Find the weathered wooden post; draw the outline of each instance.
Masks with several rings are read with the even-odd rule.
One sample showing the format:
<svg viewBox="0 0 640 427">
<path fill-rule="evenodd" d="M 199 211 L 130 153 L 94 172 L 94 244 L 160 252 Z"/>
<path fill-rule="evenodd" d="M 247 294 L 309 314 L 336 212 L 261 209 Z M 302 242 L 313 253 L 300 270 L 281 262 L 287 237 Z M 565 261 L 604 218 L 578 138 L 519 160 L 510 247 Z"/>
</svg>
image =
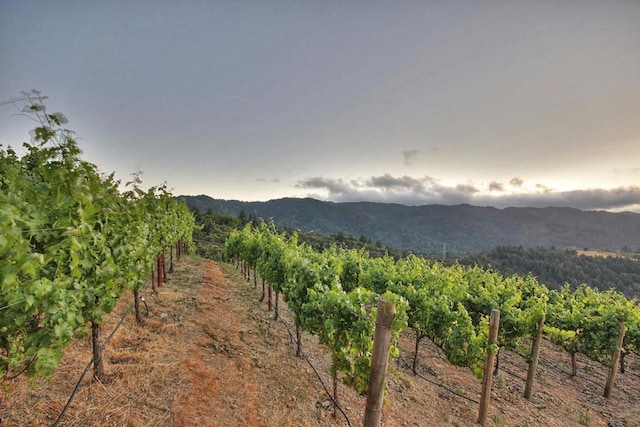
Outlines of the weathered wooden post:
<svg viewBox="0 0 640 427">
<path fill-rule="evenodd" d="M 155 269 L 156 268 L 152 267 L 151 272 L 151 281 L 152 291 L 154 295 L 156 295 L 158 291 L 157 292 L 157 287 L 155 277 Z"/>
<path fill-rule="evenodd" d="M 143 320 L 140 312 L 139 295 L 139 287 L 138 289 L 137 287 L 133 289 L 134 309 L 135 313 L 135 317 L 138 324 L 142 324 Z"/>
<path fill-rule="evenodd" d="M 159 253 L 157 257 L 157 278 L 156 276 L 157 282 L 157 288 L 162 287 L 163 281 L 164 272 L 163 271 L 164 267 L 163 262 L 163 258 L 162 253 Z"/>
<path fill-rule="evenodd" d="M 487 421 L 488 409 L 491 397 L 491 392 L 493 373 L 493 366 L 495 362 L 496 353 L 492 352 L 492 347 L 497 343 L 497 339 L 499 327 L 500 314 L 500 310 L 493 309 L 490 316 L 489 335 L 489 339 L 486 359 L 485 362 L 482 389 L 478 422 L 481 426 L 485 426 Z"/>
<path fill-rule="evenodd" d="M 163 280 L 164 284 L 168 282 L 167 270 L 166 265 L 166 251 L 164 246 L 161 253 L 162 262 Z"/>
<path fill-rule="evenodd" d="M 169 273 L 172 274 L 174 273 L 174 262 L 173 264 L 174 258 L 174 247 L 173 245 L 169 245 L 169 253 L 170 251 L 169 258 Z"/>
<path fill-rule="evenodd" d="M 617 373 L 620 356 L 621 349 L 623 345 L 624 336 L 626 331 L 626 327 L 623 323 L 619 323 L 619 329 L 618 338 L 615 350 L 612 354 L 611 365 L 608 378 L 606 384 L 604 392 L 604 397 L 609 399 L 613 390 L 614 381 Z"/>
<path fill-rule="evenodd" d="M 100 343 L 102 335 L 102 329 L 100 324 L 91 320 L 92 343 L 94 376 L 97 380 L 102 381 L 105 379 L 105 375 L 103 357 L 103 352 Z"/>
<path fill-rule="evenodd" d="M 378 301 L 376 323 L 372 353 L 372 361 L 370 379 L 367 394 L 366 407 L 364 419 L 364 427 L 376 427 L 380 425 L 384 395 L 385 381 L 391 344 L 391 329 L 390 327 L 395 315 L 395 306 L 381 298 Z"/>
<path fill-rule="evenodd" d="M 537 330 L 533 342 L 531 358 L 528 369 L 527 378 L 524 394 L 524 397 L 528 400 L 530 400 L 533 392 L 533 387 L 535 380 L 539 358 L 540 348 L 543 335 L 544 321 L 544 315 L 538 321 L 537 326 Z"/>
</svg>

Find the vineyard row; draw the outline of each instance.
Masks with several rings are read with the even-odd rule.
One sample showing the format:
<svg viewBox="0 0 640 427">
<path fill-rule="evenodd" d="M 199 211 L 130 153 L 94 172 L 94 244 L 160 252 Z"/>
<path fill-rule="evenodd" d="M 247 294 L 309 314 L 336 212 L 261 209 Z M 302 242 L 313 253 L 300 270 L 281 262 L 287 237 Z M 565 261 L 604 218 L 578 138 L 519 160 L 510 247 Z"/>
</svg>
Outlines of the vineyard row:
<svg viewBox="0 0 640 427">
<path fill-rule="evenodd" d="M 60 113 L 48 114 L 43 102 L 45 98 L 35 91 L 14 102 L 21 112 L 39 124 L 32 132 L 32 142 L 24 144 L 24 155 L 19 155 L 10 147 L 0 150 L 0 308 L 0 378 L 6 380 L 20 375 L 51 374 L 61 359 L 63 350 L 73 337 L 86 335 L 86 327 L 90 324 L 94 353 L 94 373 L 99 378 L 103 377 L 102 359 L 100 349 L 102 321 L 125 292 L 133 291 L 139 320 L 138 291 L 156 268 L 160 280 L 166 251 L 179 256 L 184 247 L 192 244 L 191 237 L 195 224 L 193 216 L 184 203 L 178 203 L 164 185 L 142 191 L 139 174 L 120 191 L 120 182 L 99 172 L 96 166 L 84 160 L 72 132 L 64 128 L 67 119 Z"/>
<path fill-rule="evenodd" d="M 617 365 L 629 351 L 637 352 L 640 346 L 640 309 L 637 303 L 612 290 L 601 292 L 584 285 L 572 291 L 568 286 L 554 292 L 532 277 L 506 276 L 476 267 L 449 266 L 414 256 L 396 261 L 392 257 L 371 258 L 365 251 L 333 247 L 320 253 L 297 241 L 297 237 L 277 233 L 274 224 L 263 223 L 231 232 L 225 246 L 227 256 L 245 266 L 246 276 L 253 269 L 263 280 L 263 290 L 275 303 L 275 316 L 278 316 L 278 302 L 281 295 L 294 316 L 298 344 L 302 330 L 318 336 L 319 342 L 331 352 L 334 385 L 341 373 L 343 382 L 364 394 L 370 374 L 376 301 L 380 295 L 397 306 L 393 327 L 391 359 L 398 355 L 396 344 L 400 332 L 407 326 L 413 329 L 416 337 L 412 363 L 414 371 L 418 362 L 420 342 L 426 337 L 439 346 L 452 364 L 469 367 L 481 378 L 487 351 L 496 355 L 496 370 L 499 366 L 499 353 L 503 349 L 524 351 L 530 359 L 543 334 L 574 356 L 581 353 L 608 366 Z M 500 311 L 500 326 L 496 344 L 489 344 L 489 314 L 496 309 Z M 527 386 L 527 398 L 531 398 L 532 386 Z M 528 383 L 534 384 L 535 370 Z"/>
</svg>

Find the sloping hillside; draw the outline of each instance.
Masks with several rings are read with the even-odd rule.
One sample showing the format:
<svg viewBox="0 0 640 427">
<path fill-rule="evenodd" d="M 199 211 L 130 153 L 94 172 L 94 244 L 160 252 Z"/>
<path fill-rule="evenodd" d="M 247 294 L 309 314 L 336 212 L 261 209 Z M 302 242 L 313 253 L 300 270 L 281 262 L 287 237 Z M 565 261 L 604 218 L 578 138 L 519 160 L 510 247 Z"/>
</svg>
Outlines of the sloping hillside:
<svg viewBox="0 0 640 427">
<path fill-rule="evenodd" d="M 567 249 L 551 249 L 512 247 L 498 247 L 489 251 L 485 251 L 463 257 L 457 260 L 464 265 L 478 265 L 484 268 L 499 271 L 506 275 L 516 275 L 525 276 L 532 273 L 542 283 L 553 289 L 557 289 L 568 283 L 573 289 L 584 283 L 604 291 L 611 288 L 615 289 L 624 294 L 629 298 L 640 297 L 640 262 L 635 254 L 633 258 L 628 258 L 618 254 L 592 251 L 579 251 Z M 592 254 L 588 257 L 584 252 Z"/>
<path fill-rule="evenodd" d="M 297 358 L 287 327 L 292 328 L 293 320 L 282 303 L 281 320 L 274 321 L 264 302 L 260 302 L 260 289 L 245 281 L 231 265 L 188 257 L 178 263 L 167 285 L 159 289 L 159 295 L 145 294 L 150 310 L 145 325 L 137 325 L 132 314 L 125 315 L 132 302 L 124 297 L 105 323 L 105 331 L 112 331 L 124 315 L 124 322 L 106 348 L 105 361 L 108 382 L 100 383 L 86 375 L 59 426 L 265 426 L 347 426 L 347 420 L 338 412 L 338 418 L 332 418 L 331 404 L 322 383 L 330 388 L 330 354 L 317 345 L 317 339 L 303 333 L 303 348 L 313 367 L 302 358 Z M 488 426 L 640 426 L 640 358 L 634 354 L 627 356 L 627 371 L 617 377 L 613 397 L 610 401 L 601 397 L 607 370 L 599 364 L 578 356 L 579 369 L 576 377 L 570 377 L 570 355 L 544 343 L 533 400 L 529 401 L 522 397 L 527 364 L 523 357 L 510 352 L 501 353 L 501 370 L 493 385 Z M 476 426 L 481 383 L 469 370 L 450 365 L 439 348 L 425 340 L 420 348 L 419 377 L 406 367 L 413 354 L 413 332 L 406 331 L 400 341 L 402 358 L 389 367 L 387 396 L 382 421 L 385 427 L 424 426 Z M 62 362 L 50 380 L 14 380 L 0 388 L 0 414 L 3 426 L 31 426 L 52 425 L 60 414 L 91 354 L 89 339 L 79 339 L 66 351 Z M 340 405 L 352 426 L 362 426 L 365 398 L 341 384 L 339 390 Z"/>
<path fill-rule="evenodd" d="M 428 254 L 441 254 L 445 251 L 455 256 L 487 250 L 499 246 L 596 248 L 617 250 L 624 247 L 638 248 L 640 240 L 640 213 L 613 213 L 601 211 L 585 211 L 569 208 L 509 208 L 501 209 L 463 205 L 450 206 L 438 205 L 412 206 L 363 202 L 351 203 L 336 203 L 307 199 L 286 198 L 264 202 L 246 202 L 218 200 L 202 196 L 184 196 L 189 207 L 204 211 L 210 210 L 223 213 L 238 215 L 242 212 L 247 216 L 253 215 L 272 220 L 279 226 L 322 233 L 344 232 L 357 236 L 364 235 L 374 241 L 378 240 L 386 245 Z"/>
</svg>

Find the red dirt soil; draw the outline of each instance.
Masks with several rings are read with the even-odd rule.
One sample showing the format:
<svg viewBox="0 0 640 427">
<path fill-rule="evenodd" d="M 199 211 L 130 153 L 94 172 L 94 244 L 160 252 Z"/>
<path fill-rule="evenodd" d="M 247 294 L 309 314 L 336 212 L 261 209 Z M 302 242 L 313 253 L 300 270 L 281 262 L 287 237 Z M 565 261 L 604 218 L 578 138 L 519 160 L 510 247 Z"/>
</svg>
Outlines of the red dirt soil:
<svg viewBox="0 0 640 427">
<path fill-rule="evenodd" d="M 330 400 L 313 368 L 303 359 L 295 357 L 295 348 L 287 328 L 293 328 L 293 320 L 281 300 L 281 321 L 274 321 L 264 302 L 260 303 L 261 289 L 244 280 L 232 266 L 188 256 L 177 263 L 168 283 L 154 296 L 147 289 L 150 313 L 144 325 L 137 325 L 131 313 L 106 348 L 105 364 L 108 380 L 103 384 L 87 375 L 59 426 L 344 426 L 348 423 L 341 414 L 333 418 Z M 488 426 L 640 426 L 640 359 L 635 354 L 627 357 L 627 372 L 617 378 L 613 398 L 608 401 L 601 397 L 607 372 L 603 366 L 579 357 L 579 376 L 570 378 L 570 356 L 545 342 L 533 400 L 529 402 L 522 397 L 527 364 L 521 356 L 508 352 L 501 356 L 501 366 L 505 368 L 494 381 Z M 414 376 L 404 363 L 411 361 L 414 336 L 407 330 L 400 341 L 402 359 L 388 368 L 388 389 L 382 426 L 476 426 L 481 382 L 467 369 L 454 367 L 446 361 L 438 348 L 425 341 L 421 346 L 419 372 L 423 378 Z M 52 425 L 61 412 L 91 354 L 88 337 L 73 342 L 51 379 L 19 379 L 4 383 L 0 396 L 0 426 Z M 329 370 L 330 358 L 313 337 L 304 333 L 303 348 L 327 388 L 331 388 Z M 362 425 L 365 399 L 343 385 L 339 386 L 340 404 L 353 427 Z M 105 337 L 112 330 L 131 304 L 130 297 L 125 296 L 104 324 Z"/>
</svg>

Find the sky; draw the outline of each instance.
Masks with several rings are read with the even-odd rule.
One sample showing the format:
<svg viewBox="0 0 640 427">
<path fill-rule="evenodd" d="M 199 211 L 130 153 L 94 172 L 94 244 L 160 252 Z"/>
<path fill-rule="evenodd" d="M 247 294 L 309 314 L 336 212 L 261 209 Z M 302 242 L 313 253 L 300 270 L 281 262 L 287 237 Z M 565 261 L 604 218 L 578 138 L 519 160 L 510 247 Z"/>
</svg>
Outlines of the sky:
<svg viewBox="0 0 640 427">
<path fill-rule="evenodd" d="M 337 202 L 368 201 L 413 205 L 466 203 L 481 206 L 567 206 L 587 210 L 640 211 L 640 1 L 543 0 L 539 1 L 441 0 L 209 1 L 199 0 L 71 1 L 1 0 L 0 5 L 0 144 L 16 148 L 29 139 L 30 121 L 17 115 L 11 102 L 22 91 L 37 89 L 47 96 L 47 111 L 65 113 L 87 160 L 125 182 L 139 169 L 146 186 L 166 183 L 175 195 L 208 195 L 215 198 L 251 201 L 290 197 L 310 197 Z"/>
</svg>

